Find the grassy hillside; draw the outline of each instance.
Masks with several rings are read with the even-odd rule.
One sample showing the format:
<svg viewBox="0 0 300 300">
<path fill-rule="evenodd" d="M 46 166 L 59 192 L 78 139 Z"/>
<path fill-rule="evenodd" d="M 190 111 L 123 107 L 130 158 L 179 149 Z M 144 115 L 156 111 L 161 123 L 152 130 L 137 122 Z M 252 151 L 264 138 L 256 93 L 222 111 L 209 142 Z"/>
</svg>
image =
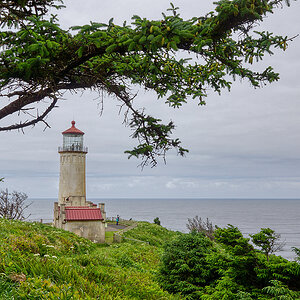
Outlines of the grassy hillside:
<svg viewBox="0 0 300 300">
<path fill-rule="evenodd" d="M 0 299 L 115 299 L 176 299 L 161 288 L 154 278 L 158 270 L 159 258 L 162 250 L 161 246 L 163 242 L 171 239 L 176 233 L 167 230 L 159 226 L 143 222 L 139 223 L 138 227 L 124 234 L 124 236 L 146 241 L 151 243 L 139 243 L 128 240 L 120 244 L 98 245 L 68 232 L 37 223 L 30 223 L 0 219 Z"/>
</svg>

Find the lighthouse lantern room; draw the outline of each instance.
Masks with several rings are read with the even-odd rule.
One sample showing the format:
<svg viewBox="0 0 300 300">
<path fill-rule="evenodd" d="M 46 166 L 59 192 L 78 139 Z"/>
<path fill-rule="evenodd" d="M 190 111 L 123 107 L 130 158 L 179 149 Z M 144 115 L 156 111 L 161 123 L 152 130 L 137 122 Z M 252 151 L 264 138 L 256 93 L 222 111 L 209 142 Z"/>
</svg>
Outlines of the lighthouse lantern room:
<svg viewBox="0 0 300 300">
<path fill-rule="evenodd" d="M 83 138 L 84 132 L 83 132 L 75 127 L 75 121 L 71 121 L 72 127 L 62 132 L 63 136 L 63 146 L 59 148 L 59 152 L 64 151 L 66 151 L 87 152 L 87 147 L 83 147 Z"/>
</svg>

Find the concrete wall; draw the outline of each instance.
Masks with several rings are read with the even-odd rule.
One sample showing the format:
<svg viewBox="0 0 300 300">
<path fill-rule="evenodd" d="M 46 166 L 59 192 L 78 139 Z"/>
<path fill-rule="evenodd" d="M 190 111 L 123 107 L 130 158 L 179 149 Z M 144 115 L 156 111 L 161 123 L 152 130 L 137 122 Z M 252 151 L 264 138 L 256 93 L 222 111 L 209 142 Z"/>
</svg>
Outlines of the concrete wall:
<svg viewBox="0 0 300 300">
<path fill-rule="evenodd" d="M 105 203 L 99 203 L 98 206 L 100 208 L 102 216 L 105 222 L 106 218 L 105 205 Z"/>
<path fill-rule="evenodd" d="M 68 221 L 68 222 L 64 224 L 63 229 L 70 231 L 80 236 L 96 242 L 103 243 L 105 242 L 105 225 L 102 221 L 98 220 L 94 221 Z"/>
<path fill-rule="evenodd" d="M 54 202 L 54 213 L 53 226 L 59 228 L 60 228 L 59 225 L 60 227 L 59 220 L 59 213 L 58 202 Z"/>
<path fill-rule="evenodd" d="M 66 198 L 64 203 L 65 203 L 66 206 L 81 206 L 85 207 L 86 206 L 90 206 L 87 202 L 85 197 L 83 196 L 70 196 Z"/>
<path fill-rule="evenodd" d="M 86 181 L 85 177 L 86 159 L 86 153 L 80 152 L 60 152 L 60 169 L 59 192 L 59 204 L 64 203 L 67 197 L 72 196 L 86 197 Z"/>
</svg>

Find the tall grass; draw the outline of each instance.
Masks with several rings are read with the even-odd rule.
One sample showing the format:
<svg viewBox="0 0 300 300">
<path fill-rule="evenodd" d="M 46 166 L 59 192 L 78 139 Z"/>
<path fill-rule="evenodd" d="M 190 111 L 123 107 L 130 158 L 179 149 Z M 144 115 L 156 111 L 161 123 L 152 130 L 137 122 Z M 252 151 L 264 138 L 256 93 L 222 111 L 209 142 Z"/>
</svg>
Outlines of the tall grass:
<svg viewBox="0 0 300 300">
<path fill-rule="evenodd" d="M 163 290 L 155 280 L 159 262 L 160 246 L 164 240 L 169 239 L 175 234 L 159 226 L 142 222 L 131 232 L 125 232 L 126 236 L 149 242 L 151 244 L 142 243 L 126 242 L 118 244 L 105 245 L 95 244 L 72 233 L 38 223 L 30 223 L 0 219 L 0 275 L 0 299 L 115 299 L 174 299 L 174 297 Z"/>
<path fill-rule="evenodd" d="M 181 234 L 179 232 L 175 232 L 168 230 L 165 228 L 161 226 L 155 224 L 151 224 L 147 222 L 139 222 L 136 228 L 133 228 L 132 230 L 124 232 L 123 235 L 126 237 L 143 241 L 147 242 L 151 245 L 155 246 L 160 247 L 166 242 L 170 240 L 179 234 Z"/>
</svg>

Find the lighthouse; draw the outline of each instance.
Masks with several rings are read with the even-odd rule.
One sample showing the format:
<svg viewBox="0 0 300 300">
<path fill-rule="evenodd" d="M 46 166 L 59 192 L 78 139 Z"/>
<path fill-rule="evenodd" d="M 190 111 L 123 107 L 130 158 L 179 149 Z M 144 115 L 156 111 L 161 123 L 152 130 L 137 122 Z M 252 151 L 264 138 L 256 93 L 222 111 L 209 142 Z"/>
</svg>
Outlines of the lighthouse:
<svg viewBox="0 0 300 300">
<path fill-rule="evenodd" d="M 87 147 L 84 147 L 83 142 L 83 138 L 84 132 L 83 132 L 75 127 L 75 121 L 71 121 L 72 126 L 68 129 L 62 132 L 63 138 L 63 143 L 62 147 L 57 148 L 60 155 L 60 166 L 59 189 L 59 205 L 66 203 L 68 203 L 74 206 L 78 206 L 85 205 L 86 199 L 86 155 L 88 151 Z"/>
<path fill-rule="evenodd" d="M 88 149 L 84 145 L 83 140 L 84 132 L 75 127 L 75 121 L 72 121 L 70 128 L 62 132 L 63 138 L 63 144 L 58 149 L 60 157 L 59 193 L 58 202 L 54 202 L 54 218 L 53 225 L 58 228 L 73 232 L 80 236 L 100 243 L 105 241 L 105 224 L 106 214 L 104 210 L 104 203 L 95 204 L 86 200 L 86 156 Z"/>
</svg>

